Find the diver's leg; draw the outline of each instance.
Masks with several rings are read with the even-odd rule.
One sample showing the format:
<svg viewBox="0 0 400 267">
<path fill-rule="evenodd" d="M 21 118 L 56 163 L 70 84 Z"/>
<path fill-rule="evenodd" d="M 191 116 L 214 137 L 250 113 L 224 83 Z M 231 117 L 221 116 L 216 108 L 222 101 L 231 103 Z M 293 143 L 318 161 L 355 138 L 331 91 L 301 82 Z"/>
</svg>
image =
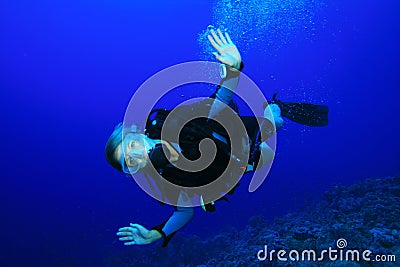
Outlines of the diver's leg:
<svg viewBox="0 0 400 267">
<path fill-rule="evenodd" d="M 258 169 L 267 164 L 271 163 L 275 156 L 275 153 L 271 148 L 266 142 L 264 142 L 260 144 L 260 151 L 261 153 L 259 163 L 257 167 L 257 169 Z"/>
<path fill-rule="evenodd" d="M 270 104 L 264 108 L 264 118 L 271 122 L 270 127 L 261 127 L 263 131 L 264 135 L 263 137 L 267 139 L 271 137 L 275 132 L 282 128 L 284 122 L 281 115 L 281 110 L 277 104 Z M 260 157 L 259 157 L 256 169 L 258 169 L 272 162 L 274 158 L 275 154 L 271 148 L 266 142 L 266 140 L 262 140 L 264 141 L 259 144 L 258 148 L 260 152 Z M 246 171 L 254 171 L 255 162 L 253 165 L 248 165 Z M 252 148 L 255 149 L 257 148 Z"/>
<path fill-rule="evenodd" d="M 269 104 L 264 110 L 264 118 L 271 122 L 272 123 L 274 123 L 275 129 L 273 130 L 277 131 L 282 128 L 284 122 L 281 115 L 281 111 L 278 105 L 276 104 Z M 259 146 L 260 154 L 260 158 L 258 162 L 256 170 L 272 162 L 273 158 L 274 160 L 275 153 L 271 148 L 266 142 L 265 139 Z M 270 132 L 266 133 L 268 137 L 272 136 Z M 268 132 L 272 129 L 267 129 Z"/>
</svg>

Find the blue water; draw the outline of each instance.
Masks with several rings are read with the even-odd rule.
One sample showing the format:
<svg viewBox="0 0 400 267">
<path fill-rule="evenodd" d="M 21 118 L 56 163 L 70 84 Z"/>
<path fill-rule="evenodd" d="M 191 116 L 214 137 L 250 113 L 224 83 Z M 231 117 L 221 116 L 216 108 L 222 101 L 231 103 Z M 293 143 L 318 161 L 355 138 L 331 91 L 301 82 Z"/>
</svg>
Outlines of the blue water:
<svg viewBox="0 0 400 267">
<path fill-rule="evenodd" d="M 400 25 L 398 21 L 399 5 L 394 1 L 249 1 L 245 6 L 241 1 L 215 0 L 131 2 L 127 1 L 1 1 L 0 6 L 0 70 L 2 139 L 1 232 L 0 266 L 102 266 L 104 255 L 136 249 L 123 247 L 114 235 L 118 228 L 134 221 L 150 227 L 164 221 L 173 210 L 162 206 L 139 189 L 132 179 L 126 178 L 108 166 L 103 155 L 104 145 L 115 124 L 122 120 L 125 109 L 136 88 L 154 73 L 174 64 L 207 58 L 209 51 L 202 35 L 209 24 L 220 24 L 232 32 L 232 39 L 243 52 L 246 73 L 260 86 L 268 98 L 277 90 L 281 99 L 289 101 L 304 101 L 330 105 L 330 125 L 323 128 L 309 128 L 288 121 L 278 135 L 277 156 L 266 182 L 253 194 L 247 192 L 249 180 L 244 179 L 236 193 L 230 198 L 231 203 L 218 203 L 217 213 L 208 214 L 196 209 L 194 219 L 181 233 L 194 233 L 204 238 L 231 226 L 243 228 L 251 215 L 264 214 L 270 219 L 302 207 L 307 203 L 317 201 L 325 191 L 335 184 L 347 185 L 368 178 L 400 175 L 399 106 L 400 88 Z M 235 14 L 229 21 L 225 14 Z"/>
</svg>

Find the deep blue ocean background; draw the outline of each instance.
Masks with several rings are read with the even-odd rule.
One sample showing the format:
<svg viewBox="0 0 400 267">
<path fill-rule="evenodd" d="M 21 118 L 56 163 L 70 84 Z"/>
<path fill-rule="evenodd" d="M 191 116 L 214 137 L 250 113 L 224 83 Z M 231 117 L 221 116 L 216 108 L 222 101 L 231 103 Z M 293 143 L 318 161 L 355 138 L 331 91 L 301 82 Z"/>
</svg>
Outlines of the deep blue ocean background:
<svg viewBox="0 0 400 267">
<path fill-rule="evenodd" d="M 173 208 L 161 206 L 138 188 L 136 184 L 110 167 L 104 159 L 104 146 L 115 124 L 122 120 L 127 105 L 136 88 L 152 75 L 166 67 L 183 62 L 203 59 L 205 47 L 199 36 L 215 18 L 215 7 L 225 1 L 186 1 L 19 1 L 0 1 L 0 72 L 2 140 L 1 175 L 0 266 L 75 266 L 101 266 L 106 255 L 137 248 L 123 246 L 115 236 L 118 228 L 135 221 L 149 227 L 160 223 L 172 213 Z M 301 208 L 308 203 L 317 201 L 324 192 L 336 184 L 348 185 L 368 178 L 400 175 L 399 106 L 400 88 L 400 26 L 398 18 L 400 4 L 395 1 L 301 1 L 313 8 L 313 29 L 309 31 L 309 21 L 298 19 L 288 25 L 286 20 L 273 20 L 284 32 L 280 35 L 265 31 L 257 42 L 251 32 L 241 37 L 236 46 L 244 49 L 245 72 L 260 86 L 268 98 L 277 90 L 281 99 L 289 101 L 304 101 L 327 104 L 330 108 L 330 125 L 323 128 L 309 128 L 288 121 L 278 134 L 277 155 L 269 176 L 260 189 L 251 194 L 247 192 L 249 180 L 244 179 L 229 203 L 218 203 L 217 212 L 210 215 L 196 208 L 194 220 L 178 234 L 193 233 L 205 238 L 231 226 L 243 228 L 250 216 L 262 214 L 271 219 Z M 232 24 L 243 23 L 242 18 L 232 18 Z M 229 29 L 230 22 L 226 19 L 225 26 Z M 246 37 L 253 41 L 246 45 Z"/>
</svg>

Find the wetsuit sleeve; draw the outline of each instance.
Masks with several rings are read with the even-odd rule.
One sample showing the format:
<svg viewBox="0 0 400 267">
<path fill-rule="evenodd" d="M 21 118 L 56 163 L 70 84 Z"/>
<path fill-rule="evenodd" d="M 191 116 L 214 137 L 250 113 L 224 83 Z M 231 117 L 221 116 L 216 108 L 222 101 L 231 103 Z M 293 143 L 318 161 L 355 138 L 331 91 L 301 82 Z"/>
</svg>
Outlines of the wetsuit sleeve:
<svg viewBox="0 0 400 267">
<path fill-rule="evenodd" d="M 244 66 L 243 62 L 241 62 L 241 66 L 239 70 L 232 71 L 230 67 L 227 67 L 228 73 L 227 78 L 223 79 L 221 85 L 218 86 L 216 91 L 212 97 L 216 97 L 214 98 L 225 104 L 225 105 L 222 104 L 217 101 L 214 102 L 210 110 L 210 112 L 208 118 L 212 118 L 218 114 L 223 108 L 231 102 L 234 92 L 238 84 L 240 73 Z"/>
<path fill-rule="evenodd" d="M 184 227 L 192 218 L 194 213 L 193 207 L 184 207 L 178 206 L 171 217 L 163 223 L 152 228 L 152 230 L 156 230 L 156 231 L 160 232 L 163 237 L 164 241 L 163 242 L 162 247 L 166 247 L 170 241 L 177 231 Z M 178 202 L 187 197 L 187 195 L 181 193 Z"/>
</svg>

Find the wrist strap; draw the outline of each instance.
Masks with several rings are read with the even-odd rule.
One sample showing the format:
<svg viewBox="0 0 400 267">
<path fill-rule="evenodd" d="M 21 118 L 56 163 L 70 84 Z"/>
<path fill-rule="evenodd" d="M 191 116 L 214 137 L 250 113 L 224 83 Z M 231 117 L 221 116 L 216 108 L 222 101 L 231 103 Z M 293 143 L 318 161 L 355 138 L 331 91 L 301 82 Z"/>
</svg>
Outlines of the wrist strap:
<svg viewBox="0 0 400 267">
<path fill-rule="evenodd" d="M 238 76 L 243 69 L 244 68 L 244 64 L 242 60 L 239 67 L 239 69 L 233 68 L 235 67 L 227 66 L 227 65 L 222 63 L 220 66 L 220 76 L 223 80 L 224 79 L 228 77 L 234 77 Z"/>
<path fill-rule="evenodd" d="M 244 68 L 244 64 L 243 61 L 241 61 L 239 69 L 233 68 L 235 67 L 227 66 L 226 65 L 227 73 L 227 77 L 234 77 L 240 75 L 240 73 L 243 69 Z"/>
<path fill-rule="evenodd" d="M 151 230 L 155 230 L 161 234 L 163 238 L 163 242 L 162 247 L 165 248 L 168 244 L 169 242 L 175 234 L 177 232 L 175 232 L 171 234 L 167 237 L 164 231 L 162 230 L 167 221 L 159 225 L 152 227 Z"/>
</svg>

